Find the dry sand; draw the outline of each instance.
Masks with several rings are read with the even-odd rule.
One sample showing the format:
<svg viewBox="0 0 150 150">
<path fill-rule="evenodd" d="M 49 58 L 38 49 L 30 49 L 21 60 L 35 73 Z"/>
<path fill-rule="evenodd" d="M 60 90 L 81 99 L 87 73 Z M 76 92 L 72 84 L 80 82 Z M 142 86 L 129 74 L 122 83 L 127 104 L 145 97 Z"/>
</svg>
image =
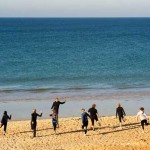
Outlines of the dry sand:
<svg viewBox="0 0 150 150">
<path fill-rule="evenodd" d="M 91 123 L 89 119 L 89 123 L 87 136 L 84 136 L 83 132 L 81 129 L 81 118 L 63 118 L 59 119 L 60 127 L 57 131 L 57 135 L 54 134 L 52 127 L 51 119 L 43 120 L 38 120 L 37 127 L 37 137 L 32 139 L 32 132 L 30 129 L 30 121 L 12 121 L 8 122 L 8 130 L 7 128 L 8 133 L 4 136 L 1 131 L 0 136 L 0 150 L 142 150 L 150 150 L 150 126 L 145 126 L 145 133 L 142 133 L 141 128 L 139 123 L 137 123 L 135 117 L 126 117 L 126 121 L 121 131 L 118 126 L 119 125 L 118 120 L 114 117 L 101 117 L 101 128 L 95 125 L 96 129 L 95 131 L 90 130 Z"/>
</svg>

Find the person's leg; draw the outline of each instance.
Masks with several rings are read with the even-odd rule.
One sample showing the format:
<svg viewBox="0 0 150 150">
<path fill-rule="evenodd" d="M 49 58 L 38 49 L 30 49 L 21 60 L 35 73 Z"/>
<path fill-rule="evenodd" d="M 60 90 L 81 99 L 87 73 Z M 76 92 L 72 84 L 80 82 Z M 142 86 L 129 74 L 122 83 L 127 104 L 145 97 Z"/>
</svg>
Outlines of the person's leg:
<svg viewBox="0 0 150 150">
<path fill-rule="evenodd" d="M 4 131 L 6 134 L 7 124 L 8 123 L 5 123 L 4 126 Z"/>
<path fill-rule="evenodd" d="M 92 128 L 94 131 L 94 118 L 91 118 Z"/>
<path fill-rule="evenodd" d="M 34 127 L 33 132 L 33 137 L 36 137 L 36 123 L 32 126 Z"/>
<path fill-rule="evenodd" d="M 125 123 L 126 119 L 124 116 L 123 117 L 122 115 L 122 119 Z"/>
<path fill-rule="evenodd" d="M 55 124 L 54 126 L 54 130 L 56 133 L 56 128 L 57 124 Z"/>
<path fill-rule="evenodd" d="M 119 116 L 120 127 L 122 130 L 122 116 Z"/>
<path fill-rule="evenodd" d="M 85 136 L 87 133 L 87 126 L 85 126 Z"/>
<path fill-rule="evenodd" d="M 99 121 L 97 116 L 95 116 L 95 119 L 98 125 L 100 126 L 101 125 Z"/>
<path fill-rule="evenodd" d="M 59 127 L 59 123 L 58 116 L 58 112 L 56 116 L 57 124 L 58 129 Z"/>
<path fill-rule="evenodd" d="M 55 122 L 53 122 L 53 128 L 56 135 L 56 129 L 57 123 Z"/>
<path fill-rule="evenodd" d="M 144 122 L 146 121 L 142 120 L 141 123 L 142 129 L 144 132 Z"/>
<path fill-rule="evenodd" d="M 148 125 L 148 124 L 147 120 L 144 121 L 145 125 L 149 126 Z"/>
<path fill-rule="evenodd" d="M 85 134 L 85 122 L 82 126 L 82 128 Z"/>
<path fill-rule="evenodd" d="M 85 136 L 87 133 L 88 121 L 86 121 L 84 126 Z"/>
</svg>

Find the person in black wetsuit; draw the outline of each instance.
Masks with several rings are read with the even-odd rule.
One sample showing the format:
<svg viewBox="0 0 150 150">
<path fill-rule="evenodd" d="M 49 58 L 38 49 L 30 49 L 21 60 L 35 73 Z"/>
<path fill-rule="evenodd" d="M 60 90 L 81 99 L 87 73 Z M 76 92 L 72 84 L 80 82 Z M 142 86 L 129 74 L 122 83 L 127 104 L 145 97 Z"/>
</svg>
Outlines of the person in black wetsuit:
<svg viewBox="0 0 150 150">
<path fill-rule="evenodd" d="M 90 119 L 90 115 L 86 112 L 85 113 L 85 109 L 83 108 L 81 109 L 82 113 L 81 115 L 82 123 L 82 129 L 84 129 L 84 134 L 85 132 L 84 136 L 86 136 L 87 132 L 88 122 L 88 116 Z"/>
<path fill-rule="evenodd" d="M 52 114 L 49 115 L 52 117 L 52 120 L 53 128 L 56 135 L 56 128 L 58 120 L 56 111 L 54 109 Z"/>
<path fill-rule="evenodd" d="M 4 111 L 4 112 L 1 122 L 1 126 L 0 127 L 4 126 L 4 136 L 6 134 L 7 126 L 8 119 L 11 120 L 11 116 L 12 115 L 8 116 L 7 111 Z"/>
<path fill-rule="evenodd" d="M 54 111 L 54 109 L 57 115 L 57 126 L 59 127 L 58 119 L 59 109 L 60 104 L 63 104 L 67 101 L 65 100 L 64 102 L 60 102 L 59 99 L 60 98 L 56 98 L 52 105 L 51 109 Z"/>
<path fill-rule="evenodd" d="M 116 113 L 116 119 L 117 117 L 118 116 L 120 124 L 120 128 L 122 129 L 122 120 L 125 121 L 124 116 L 126 115 L 124 110 L 123 107 L 122 108 L 120 103 L 117 104 Z"/>
<path fill-rule="evenodd" d="M 94 131 L 94 121 L 95 119 L 97 123 L 100 127 L 100 121 L 99 123 L 98 116 L 99 116 L 98 113 L 97 109 L 95 108 L 96 106 L 96 104 L 94 104 L 93 103 L 92 108 L 91 107 L 88 111 L 88 113 L 90 113 L 91 120 L 92 124 L 92 128 Z"/>
<path fill-rule="evenodd" d="M 34 109 L 31 115 L 31 128 L 33 131 L 33 137 L 36 137 L 36 132 L 37 120 L 37 116 L 40 117 L 42 116 L 42 112 L 40 115 L 37 113 L 36 114 L 36 109 Z"/>
</svg>

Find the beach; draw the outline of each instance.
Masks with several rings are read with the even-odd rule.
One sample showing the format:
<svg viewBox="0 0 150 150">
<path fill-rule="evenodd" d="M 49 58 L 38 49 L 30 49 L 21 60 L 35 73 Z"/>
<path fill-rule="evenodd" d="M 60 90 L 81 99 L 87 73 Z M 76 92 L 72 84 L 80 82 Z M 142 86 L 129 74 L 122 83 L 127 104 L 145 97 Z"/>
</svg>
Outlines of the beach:
<svg viewBox="0 0 150 150">
<path fill-rule="evenodd" d="M 149 131 L 150 133 L 150 126 L 145 126 L 145 133 L 142 133 L 141 127 L 139 122 L 136 122 L 135 116 L 130 116 L 126 117 L 127 121 L 123 123 L 123 127 L 122 131 L 119 127 L 119 123 L 115 116 L 108 117 L 100 117 L 101 126 L 95 125 L 95 131 L 91 130 L 91 123 L 89 119 L 89 123 L 87 135 L 85 137 L 81 127 L 81 118 L 77 117 L 61 118 L 59 120 L 60 126 L 57 130 L 57 134 L 55 136 L 52 126 L 51 119 L 38 120 L 37 125 L 37 137 L 33 139 L 33 134 L 30 128 L 30 120 L 22 121 L 12 121 L 8 122 L 8 130 L 7 128 L 8 133 L 4 136 L 1 131 L 0 135 L 0 139 L 1 143 L 0 150 L 58 150 L 117 150 L 115 149 L 122 150 L 148 150 L 150 146 L 149 142 L 150 140 Z"/>
</svg>

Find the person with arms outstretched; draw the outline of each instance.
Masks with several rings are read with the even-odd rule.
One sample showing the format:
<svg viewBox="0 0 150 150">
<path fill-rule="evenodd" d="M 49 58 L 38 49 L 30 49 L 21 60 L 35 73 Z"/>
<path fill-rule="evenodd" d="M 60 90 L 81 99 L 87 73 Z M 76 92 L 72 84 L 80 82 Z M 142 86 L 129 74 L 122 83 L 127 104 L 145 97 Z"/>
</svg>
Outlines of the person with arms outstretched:
<svg viewBox="0 0 150 150">
<path fill-rule="evenodd" d="M 98 115 L 99 117 L 98 112 L 96 108 L 96 104 L 91 105 L 93 106 L 88 110 L 88 114 L 89 112 L 91 119 L 93 132 L 94 130 L 94 119 L 96 121 L 99 126 L 100 126 L 100 121 L 99 123 L 98 117 Z"/>
<path fill-rule="evenodd" d="M 7 111 L 4 111 L 4 112 L 1 122 L 1 126 L 0 127 L 4 126 L 4 133 L 3 133 L 5 136 L 7 128 L 7 124 L 8 120 L 11 120 L 11 116 L 13 115 L 8 116 Z"/>
<path fill-rule="evenodd" d="M 148 118 L 144 111 L 144 109 L 145 108 L 141 107 L 139 113 L 138 111 L 136 118 L 138 122 L 138 118 L 140 117 L 142 129 L 143 134 L 144 132 L 144 125 L 148 125 Z"/>
<path fill-rule="evenodd" d="M 33 111 L 31 115 L 31 128 L 33 131 L 33 137 L 36 137 L 36 131 L 37 121 L 37 117 L 42 117 L 42 111 L 41 114 L 36 113 L 36 109 L 33 109 Z"/>
<path fill-rule="evenodd" d="M 59 109 L 60 104 L 63 104 L 67 101 L 65 100 L 64 102 L 60 102 L 59 99 L 60 98 L 56 98 L 52 105 L 51 109 L 54 111 L 54 109 L 57 115 L 57 126 L 59 127 L 58 119 Z"/>
</svg>

